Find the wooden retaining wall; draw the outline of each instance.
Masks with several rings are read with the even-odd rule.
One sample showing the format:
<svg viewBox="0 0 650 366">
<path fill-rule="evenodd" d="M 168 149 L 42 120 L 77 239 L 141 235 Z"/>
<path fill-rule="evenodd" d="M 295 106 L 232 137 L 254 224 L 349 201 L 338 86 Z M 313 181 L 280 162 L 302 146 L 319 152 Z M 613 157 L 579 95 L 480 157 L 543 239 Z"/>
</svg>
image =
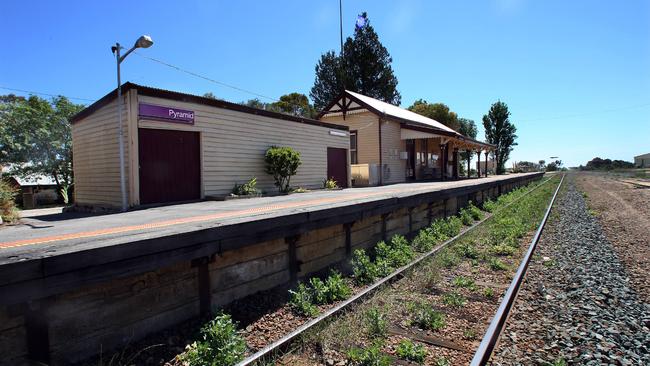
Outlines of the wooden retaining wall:
<svg viewBox="0 0 650 366">
<path fill-rule="evenodd" d="M 388 239 L 396 234 L 410 235 L 427 226 L 434 219 L 454 214 L 470 201 L 479 203 L 537 179 L 542 175 L 530 175 L 492 185 L 479 184 L 456 192 L 426 195 L 366 208 L 356 214 L 343 215 L 337 220 L 331 218 L 323 219 L 322 225 L 311 224 L 280 231 L 269 228 L 274 234 L 254 233 L 259 240 L 189 260 L 184 260 L 137 274 L 84 285 L 70 291 L 0 306 L 0 365 L 27 365 L 32 359 L 53 365 L 67 364 L 101 353 L 109 357 L 113 350 L 146 336 L 197 316 L 203 312 L 257 292 L 288 284 L 337 264 L 346 263 L 354 249 L 373 247 L 378 241 Z"/>
</svg>

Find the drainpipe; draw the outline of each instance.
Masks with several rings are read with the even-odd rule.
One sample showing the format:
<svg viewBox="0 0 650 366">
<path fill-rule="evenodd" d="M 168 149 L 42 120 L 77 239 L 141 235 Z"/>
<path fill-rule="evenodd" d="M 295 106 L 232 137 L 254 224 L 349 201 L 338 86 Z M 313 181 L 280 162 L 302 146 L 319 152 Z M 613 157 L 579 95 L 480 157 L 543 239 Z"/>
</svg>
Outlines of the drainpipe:
<svg viewBox="0 0 650 366">
<path fill-rule="evenodd" d="M 378 119 L 378 129 L 379 145 L 379 163 L 380 167 L 379 174 L 379 186 L 383 185 L 383 167 L 382 146 L 382 135 L 381 131 L 382 119 L 380 116 Z"/>
</svg>

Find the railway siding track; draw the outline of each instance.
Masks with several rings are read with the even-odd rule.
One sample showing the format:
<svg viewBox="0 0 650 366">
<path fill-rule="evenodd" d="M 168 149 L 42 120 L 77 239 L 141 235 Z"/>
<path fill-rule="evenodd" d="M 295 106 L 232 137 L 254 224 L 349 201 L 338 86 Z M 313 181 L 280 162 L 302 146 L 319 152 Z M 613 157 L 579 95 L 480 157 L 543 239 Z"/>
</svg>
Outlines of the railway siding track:
<svg viewBox="0 0 650 366">
<path fill-rule="evenodd" d="M 515 200 L 508 203 L 493 214 L 483 218 L 455 237 L 436 246 L 430 251 L 419 256 L 415 260 L 349 298 L 324 311 L 321 315 L 308 321 L 289 334 L 263 348 L 245 359 L 239 365 L 262 364 L 274 359 L 280 364 L 301 364 L 304 354 L 316 354 L 324 364 L 345 364 L 351 355 L 345 349 L 376 347 L 364 341 L 354 340 L 354 331 L 335 345 L 321 337 L 315 351 L 309 344 L 313 339 L 350 316 L 360 318 L 368 315 L 353 314 L 367 312 L 367 308 L 388 308 L 392 305 L 409 305 L 396 313 L 385 315 L 386 330 L 380 337 L 386 339 L 377 351 L 384 354 L 388 363 L 414 364 L 394 352 L 410 342 L 419 349 L 423 345 L 429 348 L 427 359 L 442 365 L 446 362 L 468 363 L 478 344 L 477 334 L 483 330 L 497 306 L 499 294 L 507 288 L 512 269 L 516 267 L 518 254 L 523 254 L 523 247 L 508 254 L 491 255 L 482 243 L 475 248 L 466 243 L 465 251 L 476 251 L 459 256 L 447 248 L 478 229 L 511 206 L 524 201 L 539 189 L 549 191 L 554 188 L 547 184 L 554 178 L 549 178 Z M 440 317 L 441 327 L 435 331 L 414 323 L 412 313 L 424 313 L 430 317 Z M 399 295 L 381 299 L 376 293 L 385 292 L 385 288 L 407 290 Z M 291 345 L 299 340 L 304 353 L 297 356 L 295 351 L 282 355 L 287 350 L 292 351 Z M 436 256 L 436 266 L 422 266 Z M 461 264 L 456 268 L 445 261 L 454 261 L 453 256 Z M 445 271 L 438 271 L 437 266 L 448 267 Z M 413 276 L 418 277 L 412 280 L 403 280 Z M 442 256 L 442 262 L 438 262 L 437 256 Z M 549 201 L 543 201 L 544 209 Z M 474 235 L 479 238 L 485 232 Z"/>
</svg>

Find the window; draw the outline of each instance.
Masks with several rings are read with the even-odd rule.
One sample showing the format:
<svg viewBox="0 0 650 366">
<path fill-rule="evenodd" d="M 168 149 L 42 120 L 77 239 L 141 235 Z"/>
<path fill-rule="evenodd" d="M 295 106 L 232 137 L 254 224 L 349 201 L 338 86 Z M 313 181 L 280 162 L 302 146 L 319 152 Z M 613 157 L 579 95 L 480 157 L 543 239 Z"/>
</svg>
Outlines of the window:
<svg viewBox="0 0 650 366">
<path fill-rule="evenodd" d="M 357 147 L 357 132 L 355 131 L 351 131 L 350 134 L 350 154 L 351 164 L 358 164 Z"/>
</svg>

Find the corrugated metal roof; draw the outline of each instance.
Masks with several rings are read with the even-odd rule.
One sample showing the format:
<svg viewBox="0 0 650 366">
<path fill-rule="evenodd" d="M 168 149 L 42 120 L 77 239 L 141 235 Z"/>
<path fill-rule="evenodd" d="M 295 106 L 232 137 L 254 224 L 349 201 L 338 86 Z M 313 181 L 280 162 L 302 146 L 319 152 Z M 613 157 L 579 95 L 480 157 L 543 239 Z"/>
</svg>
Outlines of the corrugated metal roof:
<svg viewBox="0 0 650 366">
<path fill-rule="evenodd" d="M 429 118 L 408 110 L 358 93 L 346 90 L 346 92 L 359 99 L 379 111 L 389 116 L 402 119 L 408 120 L 430 126 L 431 127 L 442 130 L 462 136 L 454 130 L 443 124 L 433 119 Z"/>
<path fill-rule="evenodd" d="M 12 166 L 2 166 L 2 174 L 10 177 L 16 180 L 17 183 L 21 186 L 51 185 L 56 185 L 56 181 L 51 176 L 41 175 L 32 174 L 27 176 L 20 176 L 14 173 L 13 175 Z"/>
</svg>

